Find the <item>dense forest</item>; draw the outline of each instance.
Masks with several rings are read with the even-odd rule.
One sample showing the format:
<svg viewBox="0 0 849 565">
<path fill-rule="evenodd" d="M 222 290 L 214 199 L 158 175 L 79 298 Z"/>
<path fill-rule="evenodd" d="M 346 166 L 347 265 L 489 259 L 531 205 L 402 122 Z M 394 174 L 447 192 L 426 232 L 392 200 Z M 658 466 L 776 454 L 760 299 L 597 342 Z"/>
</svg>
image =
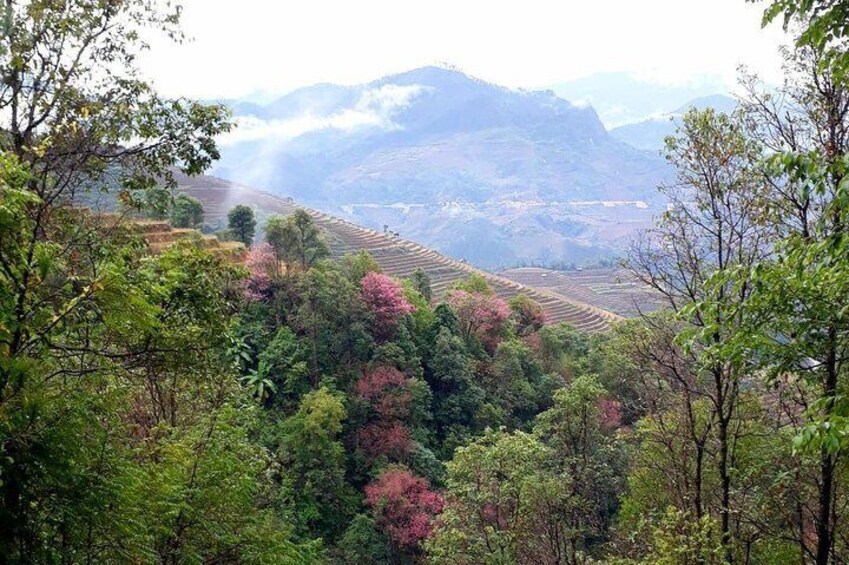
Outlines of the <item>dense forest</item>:
<svg viewBox="0 0 849 565">
<path fill-rule="evenodd" d="M 849 27 L 847 0 L 776 0 L 767 7 L 765 22 L 783 21 L 795 44 L 785 52 L 786 79 L 778 89 L 743 71 L 741 109 L 729 115 L 708 110 L 688 112 L 665 147 L 677 181 L 659 188 L 671 204 L 653 231 L 635 244 L 627 266 L 666 301 L 667 309 L 622 323 L 607 335 L 584 335 L 565 325 L 548 325 L 539 306 L 524 295 L 505 302 L 475 275 L 435 298 L 426 271 L 402 281 L 385 275 L 366 252 L 333 260 L 311 216 L 303 211 L 256 226 L 250 207 L 231 210 L 229 235 L 250 247 L 242 265 L 186 239 L 155 254 L 132 220 L 140 214 L 171 216 L 174 226 L 195 227 L 203 221 L 198 201 L 173 194 L 175 170 L 199 175 L 219 156 L 214 139 L 232 126 L 226 107 L 163 98 L 137 73 L 136 58 L 153 31 L 180 41 L 179 8 L 152 0 L 9 0 L 3 4 L 0 42 L 0 558 L 1 563 L 330 563 L 701 565 L 849 564 L 849 230 Z M 96 214 L 81 204 L 106 193 L 121 212 Z"/>
</svg>

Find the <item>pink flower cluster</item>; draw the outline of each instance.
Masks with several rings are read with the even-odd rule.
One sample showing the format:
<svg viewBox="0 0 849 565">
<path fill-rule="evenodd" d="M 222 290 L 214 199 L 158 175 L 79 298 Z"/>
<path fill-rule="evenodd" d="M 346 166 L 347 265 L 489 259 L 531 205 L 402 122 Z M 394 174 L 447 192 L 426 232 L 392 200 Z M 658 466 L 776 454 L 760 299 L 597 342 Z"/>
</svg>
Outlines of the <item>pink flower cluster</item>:
<svg viewBox="0 0 849 565">
<path fill-rule="evenodd" d="M 400 461 L 405 459 L 413 449 L 413 441 L 406 426 L 398 421 L 378 421 L 365 425 L 357 434 L 357 439 L 360 447 L 367 456 L 367 461 L 371 464 L 382 457 L 392 461 Z"/>
<path fill-rule="evenodd" d="M 616 430 L 622 426 L 622 406 L 620 402 L 614 399 L 603 397 L 598 400 L 599 416 L 601 427 L 607 430 Z"/>
<path fill-rule="evenodd" d="M 379 367 L 363 375 L 355 385 L 356 394 L 368 404 L 372 412 L 369 422 L 357 434 L 359 443 L 371 464 L 382 456 L 394 461 L 403 461 L 413 448 L 413 442 L 405 422 L 409 418 L 411 398 L 408 378 L 402 373 L 393 367 Z"/>
<path fill-rule="evenodd" d="M 396 280 L 388 276 L 374 272 L 370 272 L 361 280 L 361 295 L 366 306 L 373 316 L 375 325 L 375 333 L 380 337 L 386 337 L 391 336 L 400 321 L 404 316 L 413 312 L 416 308 L 408 302 L 404 296 L 402 287 Z"/>
<path fill-rule="evenodd" d="M 427 480 L 416 476 L 405 468 L 394 468 L 386 471 L 375 481 L 365 487 L 366 504 L 372 508 L 376 521 L 384 530 L 395 545 L 403 549 L 412 549 L 431 535 L 434 519 L 443 510 L 444 500 L 439 494 L 431 490 Z"/>
<path fill-rule="evenodd" d="M 373 410 L 382 418 L 394 418 L 403 419 L 409 415 L 411 398 L 408 380 L 403 373 L 392 367 L 380 367 L 371 371 L 358 380 L 356 384 L 356 391 L 359 397 L 369 402 Z"/>
<path fill-rule="evenodd" d="M 277 259 L 273 247 L 267 243 L 262 243 L 252 247 L 247 254 L 245 265 L 249 273 L 248 278 L 243 281 L 243 292 L 248 299 L 258 301 L 267 300 L 270 296 L 274 278 L 277 272 Z"/>
<path fill-rule="evenodd" d="M 447 302 L 456 312 L 462 328 L 467 335 L 476 335 L 485 345 L 497 343 L 499 335 L 510 315 L 510 310 L 507 303 L 496 296 L 485 295 L 480 293 L 472 293 L 462 290 L 453 290 L 448 295 Z"/>
</svg>

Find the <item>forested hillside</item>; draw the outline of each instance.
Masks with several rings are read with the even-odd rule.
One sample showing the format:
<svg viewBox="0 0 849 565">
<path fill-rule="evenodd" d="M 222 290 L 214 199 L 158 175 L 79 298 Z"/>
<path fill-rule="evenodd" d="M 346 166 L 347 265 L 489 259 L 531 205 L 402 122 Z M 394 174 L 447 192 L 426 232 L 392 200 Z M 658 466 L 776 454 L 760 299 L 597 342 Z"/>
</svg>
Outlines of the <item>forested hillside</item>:
<svg viewBox="0 0 849 565">
<path fill-rule="evenodd" d="M 473 275 L 484 277 L 495 293 L 504 300 L 509 300 L 520 294 L 525 294 L 539 303 L 549 323 L 566 322 L 579 330 L 591 332 L 608 331 L 611 323 L 619 319 L 617 314 L 583 301 L 573 293 L 556 294 L 537 288 L 524 286 L 520 283 L 479 269 L 465 262 L 458 261 L 401 237 L 388 230 L 381 232 L 364 228 L 330 215 L 302 207 L 293 201 L 207 176 L 189 177 L 179 175 L 177 179 L 179 193 L 197 198 L 204 208 L 204 221 L 207 226 L 226 226 L 228 206 L 238 203 L 251 207 L 256 214 L 256 222 L 261 229 L 271 216 L 290 216 L 300 209 L 308 213 L 326 241 L 332 257 L 339 258 L 364 251 L 372 255 L 377 265 L 389 275 L 406 278 L 418 270 L 425 272 L 431 280 L 433 296 L 439 300 L 457 283 Z"/>
<path fill-rule="evenodd" d="M 137 57 L 153 32 L 181 39 L 179 8 L 145 0 L 32 0 L 6 3 L 0 53 L 0 563 L 256 564 L 839 565 L 849 563 L 849 377 L 846 354 L 849 349 L 849 179 L 848 1 L 780 0 L 766 4 L 766 21 L 787 19 L 796 47 L 786 52 L 786 81 L 778 92 L 752 79 L 737 111 L 689 110 L 664 148 L 675 175 L 659 192 L 670 204 L 653 229 L 634 241 L 627 268 L 664 306 L 592 335 L 550 320 L 531 292 L 504 299 L 478 271 L 439 288 L 424 269 L 393 278 L 369 252 L 332 254 L 320 216 L 301 209 L 261 216 L 242 202 L 227 203 L 227 228 L 204 236 L 204 203 L 178 190 L 178 175 L 200 176 L 220 155 L 215 141 L 232 128 L 226 107 L 161 97 L 137 72 Z M 117 204 L 107 215 L 82 207 L 104 194 Z"/>
</svg>

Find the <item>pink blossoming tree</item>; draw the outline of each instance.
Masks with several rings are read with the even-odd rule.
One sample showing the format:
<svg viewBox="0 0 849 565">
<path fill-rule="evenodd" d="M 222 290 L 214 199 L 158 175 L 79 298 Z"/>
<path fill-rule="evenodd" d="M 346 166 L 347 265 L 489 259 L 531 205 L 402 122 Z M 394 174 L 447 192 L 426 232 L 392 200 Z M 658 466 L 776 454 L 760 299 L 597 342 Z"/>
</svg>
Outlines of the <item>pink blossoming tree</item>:
<svg viewBox="0 0 849 565">
<path fill-rule="evenodd" d="M 375 338 L 386 339 L 392 336 L 400 320 L 406 315 L 411 313 L 416 309 L 404 297 L 402 285 L 393 278 L 377 272 L 368 272 L 361 281 L 361 295 L 366 306 L 373 317 Z"/>
<path fill-rule="evenodd" d="M 403 419 L 408 417 L 410 410 L 411 394 L 409 388 L 409 381 L 405 375 L 393 367 L 379 367 L 369 372 L 359 379 L 355 388 L 359 397 L 369 403 L 371 407 L 382 419 Z"/>
<path fill-rule="evenodd" d="M 373 464 L 380 459 L 387 461 L 397 462 L 406 460 L 415 446 L 409 430 L 405 425 L 398 421 L 379 420 L 366 425 L 356 433 L 359 446 L 365 454 L 368 463 Z"/>
<path fill-rule="evenodd" d="M 260 301 L 268 299 L 271 293 L 274 279 L 277 275 L 278 267 L 276 255 L 272 246 L 267 243 L 262 243 L 251 247 L 246 256 L 245 266 L 250 274 L 243 282 L 243 290 L 246 297 L 251 300 Z"/>
<path fill-rule="evenodd" d="M 507 303 L 496 296 L 462 290 L 454 290 L 449 293 L 447 302 L 455 311 L 458 317 L 461 329 L 467 337 L 477 336 L 487 348 L 493 350 L 500 340 L 506 322 L 510 315 L 510 309 Z"/>
<path fill-rule="evenodd" d="M 410 415 L 410 405 L 412 398 L 409 379 L 394 367 L 379 367 L 368 372 L 359 379 L 355 386 L 356 393 L 360 399 L 367 403 L 370 409 L 369 421 L 357 434 L 360 447 L 366 454 L 369 462 L 373 463 L 378 459 L 383 457 L 391 461 L 403 461 L 413 448 L 413 442 L 409 431 L 405 423 Z"/>
<path fill-rule="evenodd" d="M 365 487 L 366 503 L 372 510 L 376 522 L 386 533 L 393 544 L 402 551 L 415 551 L 431 534 L 435 518 L 443 509 L 445 503 L 439 494 L 431 490 L 427 480 L 415 475 L 406 468 L 396 467 L 384 471 L 379 478 Z"/>
</svg>

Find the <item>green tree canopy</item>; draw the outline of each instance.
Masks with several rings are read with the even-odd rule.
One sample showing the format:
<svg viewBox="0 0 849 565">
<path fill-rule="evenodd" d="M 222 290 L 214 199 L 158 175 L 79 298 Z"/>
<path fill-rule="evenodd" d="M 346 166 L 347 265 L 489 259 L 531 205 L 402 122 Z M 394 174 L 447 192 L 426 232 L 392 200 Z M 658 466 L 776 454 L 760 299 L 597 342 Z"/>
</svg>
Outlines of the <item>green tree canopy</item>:
<svg viewBox="0 0 849 565">
<path fill-rule="evenodd" d="M 228 212 L 228 230 L 231 237 L 235 240 L 241 242 L 246 246 L 250 246 L 253 242 L 255 233 L 256 223 L 253 209 L 244 205 L 237 205 Z"/>
<path fill-rule="evenodd" d="M 302 209 L 297 209 L 294 214 L 285 218 L 278 216 L 272 217 L 265 226 L 266 238 L 278 254 L 278 258 L 286 263 L 288 271 L 295 267 L 303 270 L 308 270 L 318 261 L 329 256 L 330 252 L 319 230 L 310 214 Z"/>
<path fill-rule="evenodd" d="M 171 210 L 171 222 L 174 228 L 197 228 L 203 224 L 204 216 L 204 210 L 201 201 L 193 197 L 183 194 L 179 194 L 174 200 Z"/>
</svg>

